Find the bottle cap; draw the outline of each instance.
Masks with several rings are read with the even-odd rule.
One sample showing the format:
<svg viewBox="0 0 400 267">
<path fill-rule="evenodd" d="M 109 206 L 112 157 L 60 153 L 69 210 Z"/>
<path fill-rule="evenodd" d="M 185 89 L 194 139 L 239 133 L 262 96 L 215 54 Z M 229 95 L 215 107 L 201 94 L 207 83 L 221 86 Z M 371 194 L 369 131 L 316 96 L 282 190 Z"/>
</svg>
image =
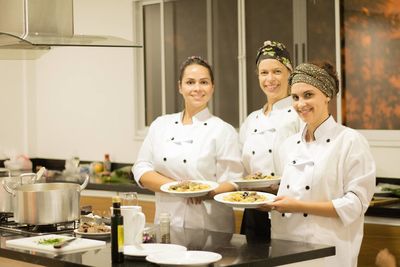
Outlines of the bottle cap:
<svg viewBox="0 0 400 267">
<path fill-rule="evenodd" d="M 121 202 L 121 200 L 120 196 L 113 196 L 112 199 L 112 203 L 116 203 Z"/>
</svg>

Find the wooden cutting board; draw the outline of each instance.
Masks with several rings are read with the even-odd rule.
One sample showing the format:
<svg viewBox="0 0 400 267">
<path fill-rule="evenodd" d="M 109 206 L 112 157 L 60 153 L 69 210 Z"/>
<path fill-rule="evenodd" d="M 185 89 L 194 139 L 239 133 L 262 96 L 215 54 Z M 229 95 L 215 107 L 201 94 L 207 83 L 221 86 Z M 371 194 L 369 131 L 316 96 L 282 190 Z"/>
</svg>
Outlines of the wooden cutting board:
<svg viewBox="0 0 400 267">
<path fill-rule="evenodd" d="M 392 198 L 378 197 L 374 197 L 371 201 L 369 206 L 382 206 L 396 203 L 400 202 L 400 198 Z"/>
<path fill-rule="evenodd" d="M 42 240 L 54 238 L 61 238 L 70 239 L 74 237 L 61 235 L 49 234 L 51 235 L 46 235 L 24 238 L 9 240 L 6 241 L 6 247 L 21 249 L 39 252 L 57 255 L 79 252 L 96 249 L 102 248 L 106 246 L 106 242 L 104 241 L 81 238 L 78 238 L 67 245 L 59 249 L 53 248 L 53 245 L 47 245 L 39 244 L 39 241 Z"/>
</svg>

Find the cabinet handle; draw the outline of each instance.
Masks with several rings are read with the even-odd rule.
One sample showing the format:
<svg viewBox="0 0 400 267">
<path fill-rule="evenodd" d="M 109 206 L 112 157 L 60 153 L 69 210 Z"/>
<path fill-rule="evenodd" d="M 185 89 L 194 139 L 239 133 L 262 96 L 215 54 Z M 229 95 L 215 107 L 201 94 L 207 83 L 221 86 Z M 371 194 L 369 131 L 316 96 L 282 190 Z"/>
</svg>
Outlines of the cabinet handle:
<svg viewBox="0 0 400 267">
<path fill-rule="evenodd" d="M 295 54 L 294 60 L 295 66 L 295 68 L 298 64 L 298 45 L 296 42 L 295 47 L 295 52 L 294 50 Z"/>
<path fill-rule="evenodd" d="M 306 56 L 306 50 L 305 52 L 306 48 L 305 43 L 302 43 L 302 63 L 306 62 L 307 61 Z"/>
</svg>

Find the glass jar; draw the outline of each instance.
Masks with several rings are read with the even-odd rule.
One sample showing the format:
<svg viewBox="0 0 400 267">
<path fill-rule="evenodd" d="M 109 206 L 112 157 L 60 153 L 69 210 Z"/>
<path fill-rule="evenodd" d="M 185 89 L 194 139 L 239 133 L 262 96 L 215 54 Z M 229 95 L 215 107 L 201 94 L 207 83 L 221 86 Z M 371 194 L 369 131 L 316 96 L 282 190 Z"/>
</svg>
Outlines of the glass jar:
<svg viewBox="0 0 400 267">
<path fill-rule="evenodd" d="M 160 231 L 161 243 L 170 243 L 170 214 L 168 213 L 161 213 L 159 218 L 160 224 Z"/>
</svg>

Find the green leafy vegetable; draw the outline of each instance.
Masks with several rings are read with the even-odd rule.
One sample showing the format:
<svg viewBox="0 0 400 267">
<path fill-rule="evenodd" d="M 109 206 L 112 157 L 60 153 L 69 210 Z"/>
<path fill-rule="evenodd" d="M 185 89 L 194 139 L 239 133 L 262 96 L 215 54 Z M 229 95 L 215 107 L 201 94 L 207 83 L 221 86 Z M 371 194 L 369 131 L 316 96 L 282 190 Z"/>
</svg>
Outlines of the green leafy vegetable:
<svg viewBox="0 0 400 267">
<path fill-rule="evenodd" d="M 397 196 L 400 197 L 400 188 L 390 188 L 386 187 L 381 189 L 383 190 L 381 191 L 388 191 Z"/>
<path fill-rule="evenodd" d="M 64 241 L 64 238 L 48 238 L 46 239 L 42 239 L 38 241 L 38 244 L 43 245 L 53 245 L 61 242 Z"/>
<path fill-rule="evenodd" d="M 102 183 L 113 184 L 130 184 L 135 183 L 135 180 L 133 179 L 133 175 L 131 170 L 132 166 L 126 166 L 115 170 L 108 175 L 103 176 L 101 177 L 101 181 Z"/>
</svg>

